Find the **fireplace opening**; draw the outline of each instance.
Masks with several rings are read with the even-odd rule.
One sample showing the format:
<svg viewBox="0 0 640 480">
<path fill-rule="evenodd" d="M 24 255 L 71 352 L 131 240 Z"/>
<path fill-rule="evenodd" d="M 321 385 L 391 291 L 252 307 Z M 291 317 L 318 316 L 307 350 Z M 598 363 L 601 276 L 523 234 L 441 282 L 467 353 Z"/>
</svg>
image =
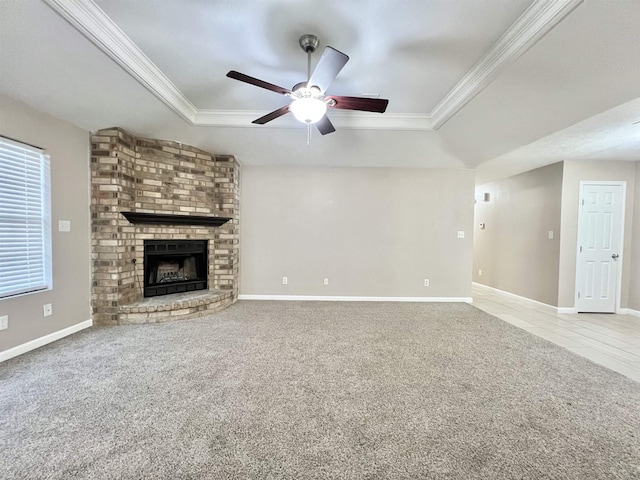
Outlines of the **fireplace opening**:
<svg viewBox="0 0 640 480">
<path fill-rule="evenodd" d="M 144 297 L 148 297 L 207 289 L 208 259 L 208 240 L 144 240 Z"/>
</svg>

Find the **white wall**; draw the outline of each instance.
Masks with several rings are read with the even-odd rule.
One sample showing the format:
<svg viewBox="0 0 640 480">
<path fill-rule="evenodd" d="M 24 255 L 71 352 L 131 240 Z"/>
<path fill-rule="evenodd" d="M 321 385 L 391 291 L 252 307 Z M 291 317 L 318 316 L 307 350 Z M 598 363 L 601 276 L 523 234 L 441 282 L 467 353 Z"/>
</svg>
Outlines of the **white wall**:
<svg viewBox="0 0 640 480">
<path fill-rule="evenodd" d="M 53 286 L 52 290 L 9 298 L 0 300 L 0 315 L 9 315 L 9 328 L 0 332 L 0 353 L 28 342 L 89 320 L 91 315 L 90 308 L 90 254 L 89 209 L 89 133 L 59 119 L 43 114 L 24 104 L 0 95 L 0 135 L 44 148 L 51 157 L 52 245 Z M 57 231 L 58 220 L 71 220 L 71 233 L 62 233 Z M 43 304 L 52 303 L 53 315 L 43 318 Z"/>
<path fill-rule="evenodd" d="M 433 169 L 244 167 L 241 179 L 241 295 L 283 295 L 407 297 L 471 297 L 474 172 L 469 170 Z M 466 231 L 466 239 L 457 239 L 457 230 Z M 282 276 L 288 276 L 288 285 L 282 285 Z M 424 278 L 430 279 L 430 287 L 424 287 Z M 324 277 L 329 278 L 329 285 L 323 286 Z"/>
</svg>

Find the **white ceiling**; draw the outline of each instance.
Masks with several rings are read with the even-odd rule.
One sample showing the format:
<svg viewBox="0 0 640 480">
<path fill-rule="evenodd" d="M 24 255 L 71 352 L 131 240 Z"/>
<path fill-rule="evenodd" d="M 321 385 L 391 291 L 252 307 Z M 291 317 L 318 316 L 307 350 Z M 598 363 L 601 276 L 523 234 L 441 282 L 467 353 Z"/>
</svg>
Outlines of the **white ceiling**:
<svg viewBox="0 0 640 480">
<path fill-rule="evenodd" d="M 565 159 L 640 160 L 640 124 L 631 125 L 640 118 L 640 28 L 640 3 L 636 0 L 353 0 L 179 0 L 0 0 L 0 92 L 91 131 L 117 125 L 140 135 L 176 140 L 217 153 L 235 154 L 243 164 L 478 168 L 478 178 L 484 181 Z M 307 147 L 305 127 L 286 115 L 264 126 L 252 126 L 249 121 L 286 104 L 286 97 L 225 77 L 231 69 L 289 88 L 305 78 L 306 56 L 297 43 L 303 33 L 317 33 L 323 46 L 328 44 L 349 55 L 350 60 L 330 88 L 328 93 L 356 96 L 374 94 L 391 100 L 385 115 L 331 110 L 329 114 L 338 132 L 322 137 L 315 132 Z"/>
</svg>

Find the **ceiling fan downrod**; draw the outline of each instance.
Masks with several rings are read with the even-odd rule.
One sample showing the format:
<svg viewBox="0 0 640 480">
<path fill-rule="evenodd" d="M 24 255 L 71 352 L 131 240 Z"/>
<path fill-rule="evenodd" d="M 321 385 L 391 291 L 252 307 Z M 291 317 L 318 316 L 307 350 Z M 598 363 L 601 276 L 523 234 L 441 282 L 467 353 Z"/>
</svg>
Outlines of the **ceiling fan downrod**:
<svg viewBox="0 0 640 480">
<path fill-rule="evenodd" d="M 312 34 L 304 34 L 299 39 L 299 44 L 303 51 L 307 53 L 307 83 L 310 79 L 311 75 L 311 54 L 315 52 L 319 45 L 319 40 L 317 36 Z"/>
</svg>

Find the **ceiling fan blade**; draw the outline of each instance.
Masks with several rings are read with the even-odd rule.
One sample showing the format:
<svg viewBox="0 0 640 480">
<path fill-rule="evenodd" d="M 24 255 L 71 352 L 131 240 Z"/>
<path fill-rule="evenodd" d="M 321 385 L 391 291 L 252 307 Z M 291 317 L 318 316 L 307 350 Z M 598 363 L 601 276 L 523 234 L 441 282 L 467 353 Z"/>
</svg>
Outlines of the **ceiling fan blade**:
<svg viewBox="0 0 640 480">
<path fill-rule="evenodd" d="M 329 119 L 325 114 L 315 125 L 321 134 L 324 135 L 335 132 L 335 128 Z"/>
<path fill-rule="evenodd" d="M 390 100 L 384 99 L 361 97 L 337 96 L 328 96 L 327 98 L 329 107 L 342 109 L 368 111 L 373 112 L 384 113 Z M 331 100 L 335 101 L 335 105 L 331 105 Z"/>
<path fill-rule="evenodd" d="M 289 112 L 289 105 L 280 108 L 264 116 L 252 121 L 252 123 L 257 124 L 265 124 L 270 121 L 275 119 Z"/>
<path fill-rule="evenodd" d="M 291 90 L 269 83 L 264 81 L 241 73 L 233 70 L 227 73 L 227 77 L 247 83 L 253 85 L 278 93 L 285 95 L 292 93 Z"/>
<path fill-rule="evenodd" d="M 325 92 L 349 59 L 347 55 L 327 45 L 324 50 L 322 55 L 309 79 L 308 86 L 318 86 L 323 94 Z"/>
</svg>

